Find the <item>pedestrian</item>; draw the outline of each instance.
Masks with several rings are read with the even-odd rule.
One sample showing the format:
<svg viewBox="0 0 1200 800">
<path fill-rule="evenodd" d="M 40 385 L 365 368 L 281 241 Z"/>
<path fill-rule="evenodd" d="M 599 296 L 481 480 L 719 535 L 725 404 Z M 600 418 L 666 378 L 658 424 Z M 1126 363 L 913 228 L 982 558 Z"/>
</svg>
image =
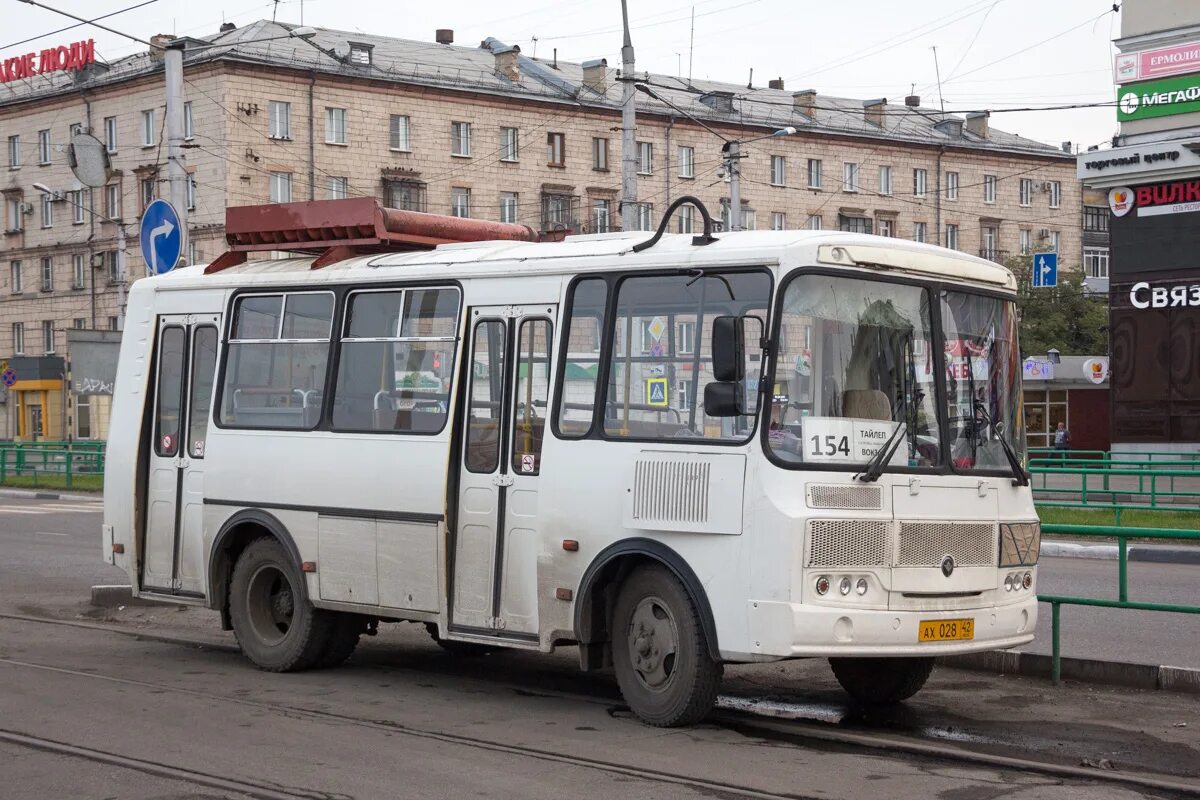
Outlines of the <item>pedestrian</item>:
<svg viewBox="0 0 1200 800">
<path fill-rule="evenodd" d="M 1060 459 L 1065 459 L 1067 453 L 1071 448 L 1071 435 L 1064 422 L 1060 421 L 1057 426 L 1054 436 L 1054 447 L 1060 454 Z"/>
</svg>

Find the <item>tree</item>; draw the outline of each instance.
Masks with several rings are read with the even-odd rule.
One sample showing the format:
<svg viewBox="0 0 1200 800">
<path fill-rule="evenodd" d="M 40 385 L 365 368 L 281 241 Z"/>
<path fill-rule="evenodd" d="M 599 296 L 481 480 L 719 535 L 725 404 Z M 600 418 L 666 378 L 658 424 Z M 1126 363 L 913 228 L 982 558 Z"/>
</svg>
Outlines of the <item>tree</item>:
<svg viewBox="0 0 1200 800">
<path fill-rule="evenodd" d="M 1009 258 L 1005 265 L 1013 271 L 1018 283 L 1019 296 L 1021 349 L 1027 355 L 1040 355 L 1052 348 L 1058 349 L 1062 355 L 1099 355 L 1108 353 L 1108 311 L 1107 298 L 1100 295 L 1088 295 L 1083 285 L 1082 277 L 1077 278 L 1059 269 L 1058 286 L 1050 288 L 1034 288 L 1031 281 L 1033 255 Z"/>
</svg>

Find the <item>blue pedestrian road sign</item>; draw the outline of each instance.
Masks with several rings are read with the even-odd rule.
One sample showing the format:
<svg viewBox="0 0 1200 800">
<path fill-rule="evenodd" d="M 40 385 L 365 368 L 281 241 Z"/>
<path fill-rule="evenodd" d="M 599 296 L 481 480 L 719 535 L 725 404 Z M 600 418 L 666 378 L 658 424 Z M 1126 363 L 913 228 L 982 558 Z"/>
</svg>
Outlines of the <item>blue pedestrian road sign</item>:
<svg viewBox="0 0 1200 800">
<path fill-rule="evenodd" d="M 646 384 L 647 404 L 656 407 L 668 407 L 669 404 L 668 399 L 667 378 L 663 377 L 646 378 Z"/>
<path fill-rule="evenodd" d="M 1032 286 L 1042 288 L 1056 287 L 1057 283 L 1057 274 L 1058 254 L 1053 252 L 1037 253 L 1033 255 Z"/>
<path fill-rule="evenodd" d="M 185 247 L 185 235 L 177 211 L 167 200 L 155 199 L 147 207 L 142 217 L 140 231 L 140 240 L 141 252 L 152 274 L 164 274 L 175 267 Z"/>
</svg>

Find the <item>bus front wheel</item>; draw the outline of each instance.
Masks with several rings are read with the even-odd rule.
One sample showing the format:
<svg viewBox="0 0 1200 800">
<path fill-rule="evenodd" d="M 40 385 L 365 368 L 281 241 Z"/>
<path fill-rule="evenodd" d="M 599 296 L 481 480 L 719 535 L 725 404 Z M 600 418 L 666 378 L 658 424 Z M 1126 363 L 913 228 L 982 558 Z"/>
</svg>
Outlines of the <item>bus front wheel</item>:
<svg viewBox="0 0 1200 800">
<path fill-rule="evenodd" d="M 863 705 L 891 705 L 909 699 L 923 687 L 930 676 L 934 665 L 933 657 L 892 658 L 830 658 L 829 662 L 835 676 L 845 691 Z"/>
<path fill-rule="evenodd" d="M 236 561 L 230 584 L 230 615 L 235 634 L 244 654 L 259 668 L 276 673 L 304 670 L 316 665 L 330 644 L 332 617 L 309 604 L 301 589 L 302 576 L 280 543 L 272 538 L 260 538 L 250 543 Z"/>
<path fill-rule="evenodd" d="M 613 612 L 612 649 L 615 673 L 623 696 L 635 715 L 649 725 L 669 727 L 696 724 L 707 715 L 715 702 L 723 670 L 720 662 L 710 657 L 699 613 L 684 587 L 671 572 L 660 566 L 637 568 L 622 584 Z"/>
</svg>

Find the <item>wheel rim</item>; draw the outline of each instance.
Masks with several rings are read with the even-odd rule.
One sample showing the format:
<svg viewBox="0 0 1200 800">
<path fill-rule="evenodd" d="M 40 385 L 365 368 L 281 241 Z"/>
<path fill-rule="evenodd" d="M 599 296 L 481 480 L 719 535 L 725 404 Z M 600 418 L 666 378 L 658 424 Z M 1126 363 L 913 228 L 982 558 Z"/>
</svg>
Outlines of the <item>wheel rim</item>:
<svg viewBox="0 0 1200 800">
<path fill-rule="evenodd" d="M 277 645 L 285 639 L 291 627 L 295 611 L 294 594 L 288 577 L 283 571 L 272 565 L 263 565 L 251 577 L 248 590 L 248 617 L 254 634 L 265 645 Z"/>
<path fill-rule="evenodd" d="M 679 639 L 677 626 L 669 606 L 658 597 L 646 597 L 637 604 L 632 615 L 628 632 L 629 655 L 634 671 L 642 685 L 652 691 L 663 691 L 669 684 L 675 672 Z"/>
</svg>

